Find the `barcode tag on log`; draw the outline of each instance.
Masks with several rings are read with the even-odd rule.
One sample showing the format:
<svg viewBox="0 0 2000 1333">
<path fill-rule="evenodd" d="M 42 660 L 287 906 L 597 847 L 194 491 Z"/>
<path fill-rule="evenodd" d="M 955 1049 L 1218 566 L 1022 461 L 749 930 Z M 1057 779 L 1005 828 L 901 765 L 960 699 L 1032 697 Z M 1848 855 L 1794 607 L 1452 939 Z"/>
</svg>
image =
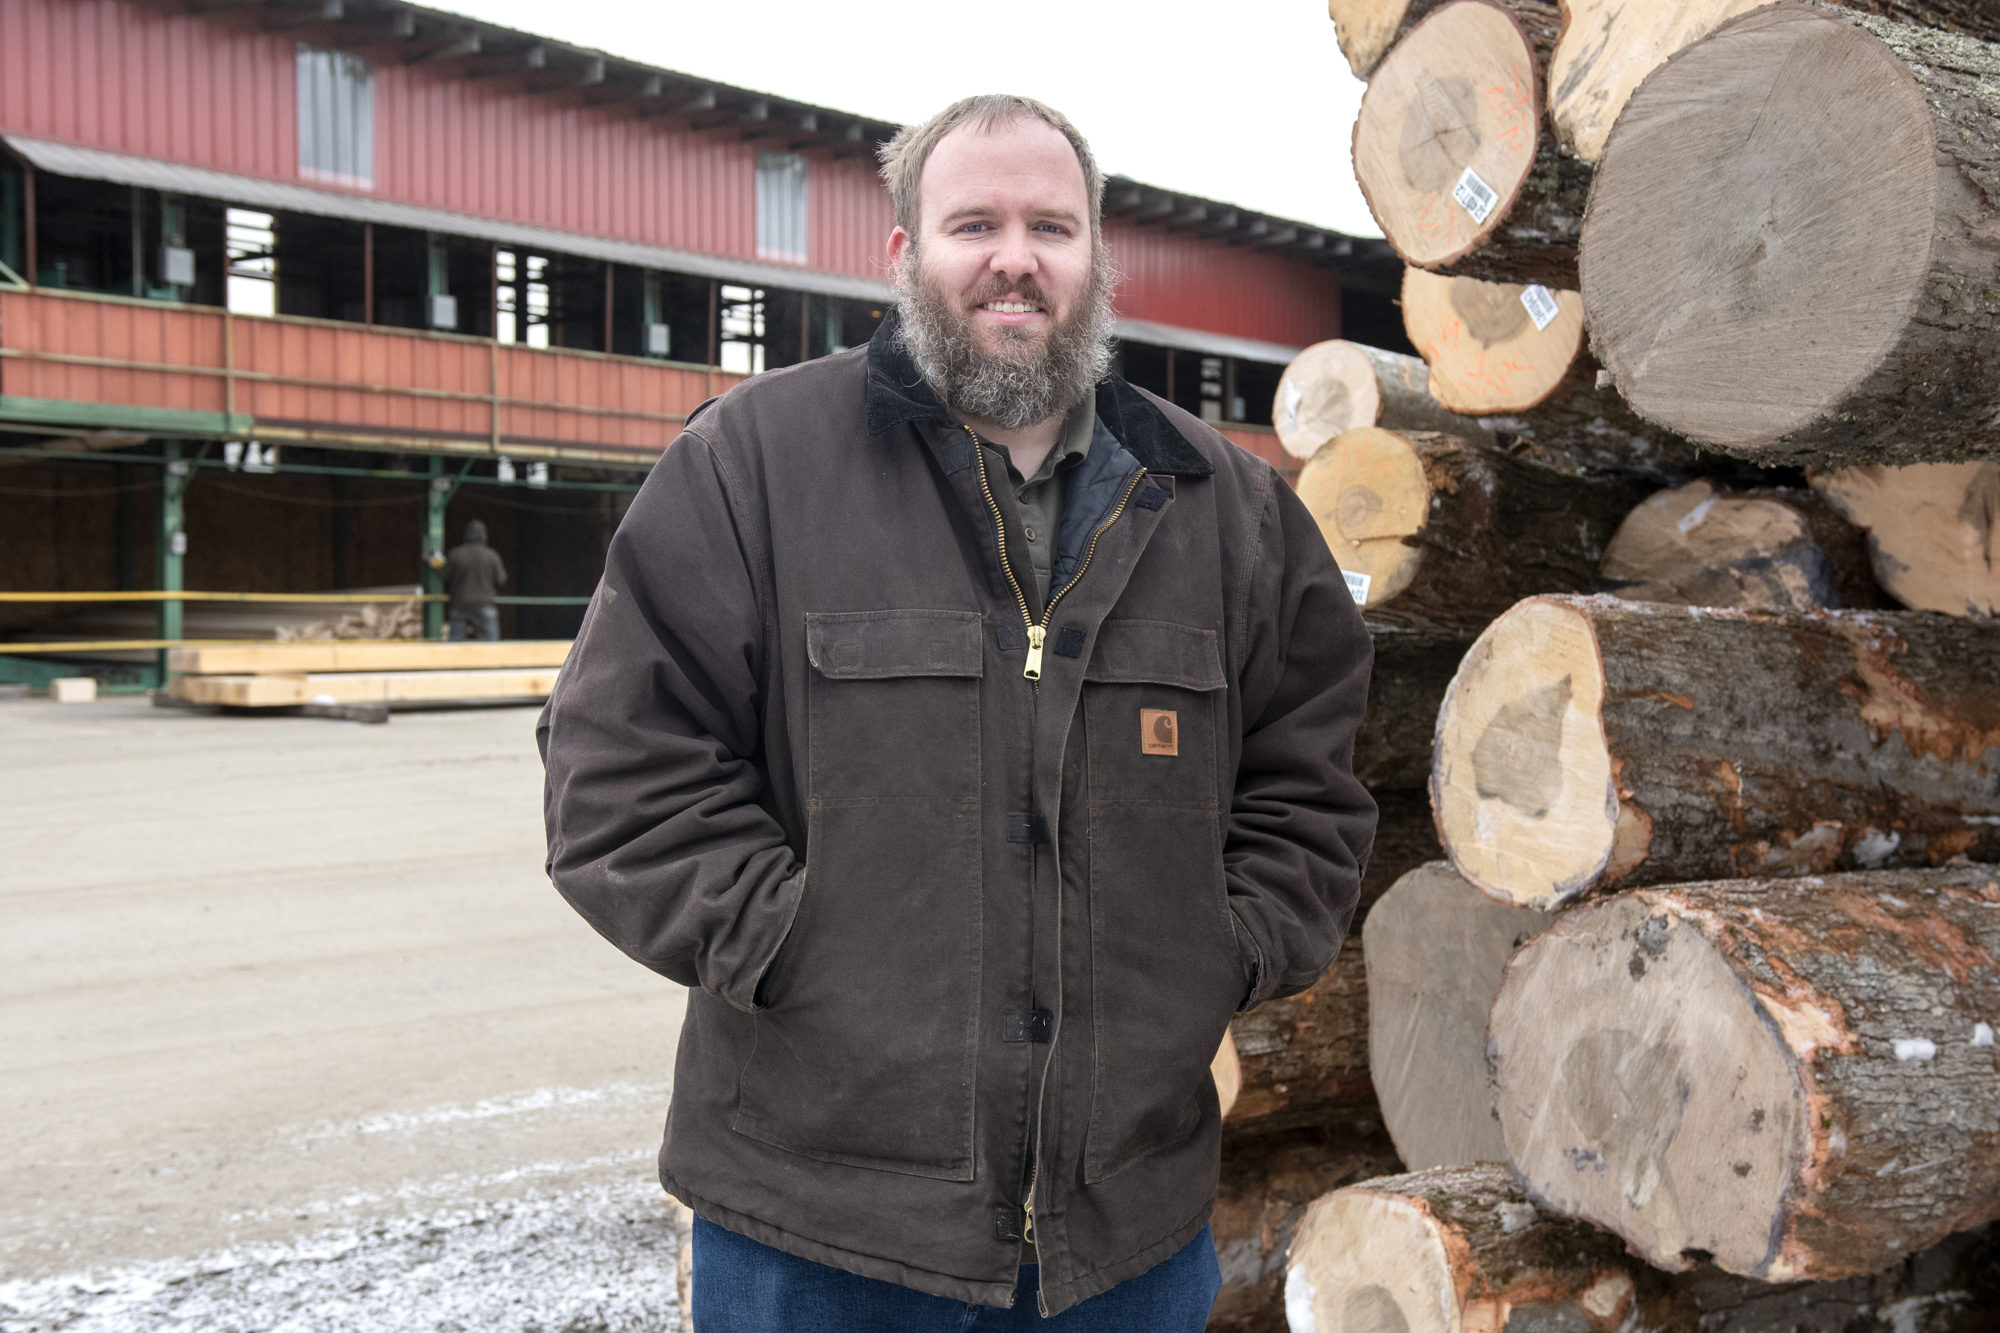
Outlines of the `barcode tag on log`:
<svg viewBox="0 0 2000 1333">
<path fill-rule="evenodd" d="M 1453 197 L 1468 213 L 1476 223 L 1483 224 L 1493 210 L 1498 201 L 1498 194 L 1469 167 L 1462 174 L 1453 190 Z"/>
<path fill-rule="evenodd" d="M 1356 606 L 1365 606 L 1366 604 L 1372 579 L 1372 575 L 1342 570 L 1349 591 Z"/>
<path fill-rule="evenodd" d="M 1538 331 L 1544 330 L 1558 315 L 1558 304 L 1552 292 L 1543 285 L 1530 285 L 1522 292 L 1521 301 Z"/>
</svg>

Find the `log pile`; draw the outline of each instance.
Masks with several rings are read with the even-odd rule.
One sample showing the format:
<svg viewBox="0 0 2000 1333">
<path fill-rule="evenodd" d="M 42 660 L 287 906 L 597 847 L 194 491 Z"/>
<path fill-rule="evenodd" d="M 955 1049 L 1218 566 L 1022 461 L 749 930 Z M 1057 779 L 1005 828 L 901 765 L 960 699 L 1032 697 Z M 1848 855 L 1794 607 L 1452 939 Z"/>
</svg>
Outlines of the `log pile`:
<svg viewBox="0 0 2000 1333">
<path fill-rule="evenodd" d="M 1384 810 L 1362 905 L 1334 968 L 1310 991 L 1239 1016 L 1232 1028 L 1240 1088 L 1226 1120 L 1217 1231 L 1226 1284 L 1211 1327 L 1235 1329 L 1968 1330 L 1991 1328 L 2000 1286 L 2000 511 L 2000 8 L 1947 0 L 1329 0 L 1340 47 L 1369 86 L 1355 134 L 1355 169 L 1386 236 L 1405 258 L 1404 321 L 1420 360 L 1337 342 L 1307 349 L 1273 405 L 1301 495 L 1343 567 L 1377 644 L 1376 677 L 1355 763 Z"/>
</svg>

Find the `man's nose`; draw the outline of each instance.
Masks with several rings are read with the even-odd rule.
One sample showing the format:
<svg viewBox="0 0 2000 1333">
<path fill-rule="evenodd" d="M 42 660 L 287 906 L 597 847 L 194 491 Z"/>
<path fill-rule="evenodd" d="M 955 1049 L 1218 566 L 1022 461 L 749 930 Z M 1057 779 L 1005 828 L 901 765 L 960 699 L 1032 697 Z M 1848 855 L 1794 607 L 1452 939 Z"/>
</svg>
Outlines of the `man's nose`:
<svg viewBox="0 0 2000 1333">
<path fill-rule="evenodd" d="M 1038 264 L 1029 240 L 1027 227 L 1010 227 L 1001 229 L 999 241 L 989 261 L 991 272 L 1008 276 L 1022 276 L 1037 272 Z"/>
</svg>

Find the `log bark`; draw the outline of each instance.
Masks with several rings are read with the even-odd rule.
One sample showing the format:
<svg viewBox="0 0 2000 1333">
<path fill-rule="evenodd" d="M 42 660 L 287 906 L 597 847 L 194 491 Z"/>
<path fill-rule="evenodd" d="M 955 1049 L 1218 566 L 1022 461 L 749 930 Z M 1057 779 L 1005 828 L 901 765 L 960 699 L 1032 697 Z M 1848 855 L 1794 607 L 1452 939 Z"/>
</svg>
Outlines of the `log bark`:
<svg viewBox="0 0 2000 1333">
<path fill-rule="evenodd" d="M 1952 461 L 2000 451 L 2000 273 L 2000 47 L 1805 0 L 1787 0 L 1732 20 L 1661 65 L 1631 97 L 1606 144 L 1582 237 L 1582 292 L 1594 350 L 1640 415 L 1703 444 L 1764 464 L 1844 465 Z"/>
<path fill-rule="evenodd" d="M 1284 449 L 1295 458 L 1309 459 L 1339 434 L 1365 425 L 1392 429 L 1435 430 L 1475 435 L 1488 433 L 1480 424 L 1441 407 L 1430 392 L 1426 364 L 1420 359 L 1342 340 L 1331 340 L 1308 347 L 1290 363 L 1279 382 L 1272 407 L 1274 428 Z"/>
<path fill-rule="evenodd" d="M 1606 543 L 1644 489 L 1630 478 L 1581 473 L 1564 456 L 1517 441 L 1511 448 L 1453 435 L 1362 428 L 1339 437 L 1303 468 L 1296 487 L 1372 622 L 1436 641 L 1469 640 L 1519 598 L 1539 592 L 1582 591 L 1593 588 Z"/>
<path fill-rule="evenodd" d="M 1541 288 L 1531 295 L 1529 286 L 1438 274 L 1406 266 L 1401 297 L 1406 334 L 1427 363 L 1430 393 L 1447 410 L 1474 416 L 1532 409 L 1565 383 L 1583 350 L 1582 302 L 1579 292 Z"/>
<path fill-rule="evenodd" d="M 1836 515 L 1810 491 L 1770 489 L 1747 493 L 1725 490 L 1704 479 L 1654 494 L 1629 514 L 1607 547 L 1600 571 L 1599 588 L 1625 600 L 1750 609 L 1801 610 L 1881 606 L 1860 530 Z"/>
<path fill-rule="evenodd" d="M 1380 1120 L 1367 1063 L 1369 1025 L 1361 933 L 1351 930 L 1333 966 L 1315 986 L 1300 995 L 1272 1001 L 1234 1019 L 1231 1028 L 1238 1055 L 1240 1082 L 1238 1095 L 1224 1122 L 1228 1135 L 1325 1124 L 1360 1114 Z M 1382 814 L 1355 918 L 1358 927 L 1379 897 L 1407 872 L 1442 855 L 1426 798 L 1421 792 L 1377 792 Z"/>
<path fill-rule="evenodd" d="M 1490 1019 L 1490 1045 L 1496 1104 L 1511 1161 L 1537 1203 L 1617 1232 L 1647 1262 L 1674 1271 L 1709 1260 L 1725 1271 L 1766 1281 L 1842 1278 L 1874 1272 L 1953 1233 L 2000 1217 L 2000 1090 L 1991 1020 L 2000 1012 L 2000 866 L 1959 867 L 1780 880 L 1719 881 L 1642 891 L 1573 909 L 1511 961 Z"/>
<path fill-rule="evenodd" d="M 1486 1022 L 1506 963 L 1515 950 L 1554 920 L 1550 914 L 1496 902 L 1442 862 L 1433 862 L 1405 874 L 1371 909 L 1363 933 L 1369 1020 L 1368 1065 L 1386 1127 L 1405 1166 L 1413 1171 L 1507 1159 L 1486 1077 Z"/>
<path fill-rule="evenodd" d="M 1410 30 L 1373 72 L 1354 128 L 1353 155 L 1357 181 L 1385 237 L 1408 264 L 1500 282 L 1538 283 L 1554 289 L 1576 289 L 1578 240 L 1592 176 L 1591 166 L 1560 152 L 1542 114 L 1543 78 L 1560 27 L 1556 7 L 1541 0 L 1459 0 L 1436 9 Z"/>
<path fill-rule="evenodd" d="M 2000 861 L 2000 721 L 2000 623 L 1891 612 L 1754 612 L 1554 595 L 1526 600 L 1495 622 L 1468 653 L 1440 711 L 1431 788 L 1441 836 L 1458 871 L 1496 898 L 1548 910 L 1596 889 L 1726 876 L 1819 874 L 1830 870 L 1935 865 L 1959 856 Z"/>
<path fill-rule="evenodd" d="M 1994 1278 L 1995 1239 L 1988 1231 L 1955 1237 L 1872 1278 L 1775 1286 L 1706 1269 L 1676 1278 L 1635 1261 L 1614 1237 L 1539 1210 L 1502 1167 L 1492 1164 L 1417 1172 L 1361 1182 L 1316 1201 L 1295 1228 L 1288 1284 L 1294 1333 L 1374 1333 L 1379 1329 L 1416 1333 L 1603 1333 L 1631 1327 L 1658 1333 L 1891 1333 L 1947 1333 L 1985 1328 Z"/>
<path fill-rule="evenodd" d="M 1650 73 L 1677 52 L 1715 30 L 1720 25 L 1770 0 L 1562 0 L 1563 29 L 1548 70 L 1550 114 L 1561 145 L 1576 156 L 1593 164 L 1601 158 L 1607 136 L 1631 94 Z M 1842 7 L 1914 24 L 1963 33 L 1988 41 L 2000 41 L 2000 14 L 1974 0 L 1834 0 Z"/>
<path fill-rule="evenodd" d="M 1209 1333 L 1286 1333 L 1284 1294 L 1288 1250 L 1295 1225 L 1309 1203 L 1332 1190 L 1401 1168 L 1378 1123 L 1349 1120 L 1335 1126 L 1226 1138 L 1222 1150 L 1218 1194 L 1211 1223 L 1223 1283 L 1206 1325 Z"/>
<path fill-rule="evenodd" d="M 1866 532 L 1869 563 L 1880 586 L 1906 607 L 1955 615 L 1986 616 L 2000 615 L 2000 462 L 1920 464 L 1902 468 L 1861 467 L 1813 475 L 1812 487 L 1837 513 Z"/>
<path fill-rule="evenodd" d="M 1573 364 L 1568 378 L 1532 409 L 1473 418 L 1505 440 L 1522 439 L 1569 458 L 1577 467 L 1594 471 L 1628 474 L 1658 483 L 1676 484 L 1704 471 L 1714 471 L 1714 460 L 1704 460 L 1693 445 L 1634 413 L 1615 389 L 1598 383 L 1600 368 L 1594 357 L 1582 355 Z"/>
<path fill-rule="evenodd" d="M 1471 643 L 1471 639 L 1437 641 L 1384 629 L 1374 635 L 1375 657 L 1370 681 L 1368 707 L 1355 742 L 1354 773 L 1379 798 L 1388 789 L 1425 793 L 1428 781 L 1437 716 L 1451 680 Z"/>
</svg>

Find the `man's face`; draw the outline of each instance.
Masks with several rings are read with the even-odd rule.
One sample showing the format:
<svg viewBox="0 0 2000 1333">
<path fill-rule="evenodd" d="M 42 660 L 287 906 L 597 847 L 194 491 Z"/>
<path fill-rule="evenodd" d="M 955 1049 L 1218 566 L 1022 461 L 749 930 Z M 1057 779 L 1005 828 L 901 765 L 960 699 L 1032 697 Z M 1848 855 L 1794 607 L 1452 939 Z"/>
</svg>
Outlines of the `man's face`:
<svg viewBox="0 0 2000 1333">
<path fill-rule="evenodd" d="M 905 338 L 921 369 L 944 398 L 961 411 L 1014 429 L 1037 423 L 1072 406 L 1105 371 L 1109 355 L 1111 270 L 1090 231 L 1088 190 L 1076 153 L 1062 133 L 1038 120 L 1019 120 L 984 129 L 963 125 L 939 141 L 925 164 L 920 185 L 919 237 L 897 228 L 889 242 L 902 298 Z"/>
</svg>

